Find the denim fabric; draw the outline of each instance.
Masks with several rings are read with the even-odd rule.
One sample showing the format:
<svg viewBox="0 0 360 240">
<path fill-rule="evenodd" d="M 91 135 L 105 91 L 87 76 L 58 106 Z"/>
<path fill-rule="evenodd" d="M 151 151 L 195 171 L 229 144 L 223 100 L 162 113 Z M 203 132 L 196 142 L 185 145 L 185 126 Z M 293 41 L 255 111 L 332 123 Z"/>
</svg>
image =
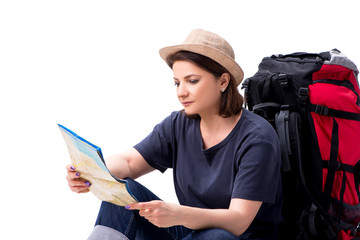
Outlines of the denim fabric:
<svg viewBox="0 0 360 240">
<path fill-rule="evenodd" d="M 87 240 L 129 240 L 128 238 L 121 233 L 120 232 L 108 227 L 100 225 L 96 225 L 93 230 L 89 237 L 88 236 Z"/>
<path fill-rule="evenodd" d="M 201 240 L 205 239 L 212 240 L 210 239 L 223 240 L 238 240 L 239 238 L 227 231 L 219 229 L 214 229 L 194 231 L 182 226 L 176 226 L 168 228 L 159 228 L 149 222 L 138 214 L 138 211 L 128 210 L 123 207 L 106 202 L 102 202 L 97 220 L 95 225 L 102 225 L 116 230 L 122 233 L 131 240 L 171 240 L 175 239 L 182 240 Z M 160 200 L 157 196 L 137 182 L 131 179 L 125 179 L 128 181 L 128 185 L 131 192 L 139 202 L 143 202 L 155 200 Z"/>
</svg>

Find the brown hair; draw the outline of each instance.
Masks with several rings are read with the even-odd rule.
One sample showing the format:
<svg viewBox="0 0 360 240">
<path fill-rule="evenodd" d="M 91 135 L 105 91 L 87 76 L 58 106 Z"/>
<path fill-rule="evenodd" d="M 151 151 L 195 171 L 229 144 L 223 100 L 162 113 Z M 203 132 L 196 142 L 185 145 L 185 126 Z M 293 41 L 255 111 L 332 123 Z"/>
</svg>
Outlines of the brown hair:
<svg viewBox="0 0 360 240">
<path fill-rule="evenodd" d="M 232 75 L 222 66 L 213 60 L 205 56 L 195 53 L 187 51 L 180 51 L 172 55 L 171 55 L 166 59 L 169 66 L 172 68 L 175 61 L 183 60 L 192 62 L 193 63 L 214 75 L 218 79 L 223 73 L 227 73 L 230 75 L 230 79 L 229 84 L 225 91 L 221 95 L 220 105 L 218 113 L 221 116 L 226 118 L 234 115 L 239 114 L 242 109 L 243 101 L 244 101 L 242 96 L 239 92 L 235 81 Z"/>
</svg>

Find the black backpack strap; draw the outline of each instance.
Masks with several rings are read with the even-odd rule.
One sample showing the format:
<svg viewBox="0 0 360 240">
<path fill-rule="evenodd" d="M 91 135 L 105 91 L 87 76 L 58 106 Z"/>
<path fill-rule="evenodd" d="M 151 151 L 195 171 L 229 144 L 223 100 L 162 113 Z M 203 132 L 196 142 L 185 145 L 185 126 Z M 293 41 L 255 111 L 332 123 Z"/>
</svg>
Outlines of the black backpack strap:
<svg viewBox="0 0 360 240">
<path fill-rule="evenodd" d="M 352 174 L 356 174 L 355 173 L 356 166 L 351 165 L 339 162 L 337 162 L 337 166 L 336 170 L 339 170 L 347 172 Z M 327 168 L 329 163 L 328 164 L 328 160 L 323 160 L 323 168 Z"/>
<path fill-rule="evenodd" d="M 288 105 L 292 107 L 296 106 L 297 103 L 293 93 L 292 77 L 293 76 L 280 73 L 276 76 L 275 77 L 277 84 L 279 87 L 281 99 L 281 103 L 285 105 Z"/>
<path fill-rule="evenodd" d="M 275 120 L 276 128 L 277 133 L 280 141 L 281 148 L 282 164 L 282 168 L 284 172 L 289 171 L 291 170 L 289 158 L 289 154 L 291 154 L 290 138 L 289 133 L 289 106 L 287 105 L 285 106 L 281 106 L 280 111 L 276 116 Z"/>
<path fill-rule="evenodd" d="M 356 164 L 355 166 L 339 162 L 337 164 L 337 170 L 339 170 L 347 172 L 353 174 L 355 174 L 356 170 Z M 328 167 L 328 160 L 323 160 L 323 167 L 326 168 Z M 358 162 L 357 164 L 359 164 Z"/>
<path fill-rule="evenodd" d="M 254 106 L 253 107 L 254 112 L 256 110 L 262 109 L 268 107 L 276 108 L 280 108 L 280 104 L 272 102 L 264 102 L 266 103 L 261 103 Z"/>
<path fill-rule="evenodd" d="M 360 182 L 360 160 L 355 164 L 354 168 L 354 172 L 355 186 L 357 186 L 356 188 L 359 199 L 360 199 L 360 188 L 359 190 Z"/>
<path fill-rule="evenodd" d="M 333 118 L 333 127 L 332 131 L 331 142 L 330 157 L 328 167 L 328 171 L 325 183 L 324 190 L 324 201 L 325 209 L 328 209 L 330 205 L 331 195 L 331 194 L 333 187 L 335 177 L 335 173 L 338 165 L 337 156 L 338 158 L 338 148 L 339 144 L 338 133 L 338 125 L 334 117 Z"/>
<path fill-rule="evenodd" d="M 341 118 L 350 120 L 359 121 L 360 121 L 360 114 L 339 110 L 333 109 L 322 105 L 310 104 L 310 111 L 311 111 L 324 116 L 329 116 Z"/>
<path fill-rule="evenodd" d="M 248 104 L 249 92 L 248 94 L 249 89 L 250 79 L 248 78 L 244 80 L 241 86 L 241 89 L 244 89 L 244 95 L 245 99 L 244 104 L 245 104 L 245 108 L 249 108 Z"/>
<path fill-rule="evenodd" d="M 318 235 L 318 231 L 317 233 L 316 227 L 315 218 L 317 214 L 316 212 L 317 208 L 314 204 L 312 204 L 309 210 L 308 223 L 308 228 L 310 232 L 310 233 L 312 236 L 316 236 Z"/>
</svg>

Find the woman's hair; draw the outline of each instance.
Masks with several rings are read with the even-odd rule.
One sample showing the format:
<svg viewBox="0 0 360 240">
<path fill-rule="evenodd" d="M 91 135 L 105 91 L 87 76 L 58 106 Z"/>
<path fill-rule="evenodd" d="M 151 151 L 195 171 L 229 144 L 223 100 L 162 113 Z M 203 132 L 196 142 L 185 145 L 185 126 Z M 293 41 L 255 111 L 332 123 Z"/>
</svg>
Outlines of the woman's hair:
<svg viewBox="0 0 360 240">
<path fill-rule="evenodd" d="M 222 66 L 213 60 L 205 56 L 195 53 L 187 51 L 180 51 L 172 55 L 167 58 L 167 62 L 171 68 L 172 68 L 175 61 L 183 60 L 191 62 L 214 75 L 218 79 L 223 73 L 227 73 L 230 75 L 230 79 L 229 84 L 225 91 L 221 95 L 220 105 L 218 113 L 221 116 L 226 118 L 234 115 L 239 114 L 242 109 L 243 101 L 244 101 L 242 96 L 239 92 L 235 81 L 232 75 Z"/>
</svg>

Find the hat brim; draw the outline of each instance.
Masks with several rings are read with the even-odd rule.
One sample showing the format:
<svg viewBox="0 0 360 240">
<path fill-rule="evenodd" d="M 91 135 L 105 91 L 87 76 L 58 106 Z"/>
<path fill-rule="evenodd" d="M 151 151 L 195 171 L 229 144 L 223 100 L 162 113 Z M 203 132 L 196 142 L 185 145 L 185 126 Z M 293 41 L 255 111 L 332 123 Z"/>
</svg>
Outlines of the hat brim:
<svg viewBox="0 0 360 240">
<path fill-rule="evenodd" d="M 171 46 L 162 48 L 159 52 L 162 59 L 167 63 L 167 57 L 179 51 L 188 51 L 200 54 L 204 56 L 208 57 L 212 59 L 221 65 L 228 70 L 233 77 L 237 85 L 238 85 L 242 82 L 244 75 L 243 71 L 239 65 L 235 62 L 233 58 L 223 52 L 209 46 L 198 44 L 181 44 L 179 45 Z"/>
</svg>

